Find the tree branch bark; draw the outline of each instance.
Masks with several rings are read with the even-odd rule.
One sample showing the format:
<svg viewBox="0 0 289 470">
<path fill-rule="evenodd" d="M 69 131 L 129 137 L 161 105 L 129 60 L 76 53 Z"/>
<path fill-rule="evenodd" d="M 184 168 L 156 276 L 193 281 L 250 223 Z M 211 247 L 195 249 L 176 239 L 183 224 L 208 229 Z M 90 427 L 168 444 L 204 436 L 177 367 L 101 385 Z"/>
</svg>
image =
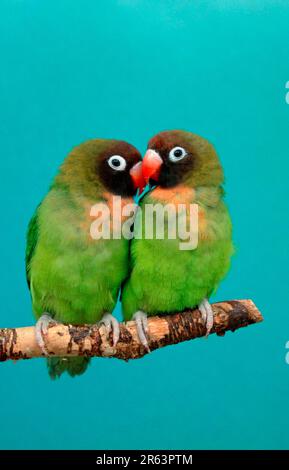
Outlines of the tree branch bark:
<svg viewBox="0 0 289 470">
<path fill-rule="evenodd" d="M 50 356 L 89 356 L 112 357 L 125 360 L 134 359 L 144 356 L 147 352 L 139 341 L 134 320 L 129 322 L 120 324 L 120 339 L 116 347 L 112 348 L 112 337 L 107 338 L 104 326 L 90 325 L 75 326 L 59 324 L 50 326 L 46 338 L 46 346 Z M 150 336 L 149 344 L 151 351 L 165 346 L 200 337 L 205 336 L 206 329 L 201 317 L 200 311 L 196 309 L 171 315 L 151 317 L 148 320 Z M 220 336 L 224 335 L 226 331 L 234 331 L 239 328 L 262 321 L 263 317 L 260 312 L 251 300 L 235 300 L 212 304 L 214 315 L 214 325 L 210 334 L 215 333 Z M 35 339 L 35 327 L 25 327 L 23 328 L 8 328 L 0 329 L 0 361 L 26 359 L 44 356 Z"/>
</svg>

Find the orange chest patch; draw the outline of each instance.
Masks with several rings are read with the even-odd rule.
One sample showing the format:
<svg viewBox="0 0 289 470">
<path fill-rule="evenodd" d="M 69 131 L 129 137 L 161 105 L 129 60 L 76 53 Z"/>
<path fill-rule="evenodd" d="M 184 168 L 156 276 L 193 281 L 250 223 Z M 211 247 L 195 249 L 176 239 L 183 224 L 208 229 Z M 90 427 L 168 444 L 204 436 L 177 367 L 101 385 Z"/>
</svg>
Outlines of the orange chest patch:
<svg viewBox="0 0 289 470">
<path fill-rule="evenodd" d="M 177 208 L 179 204 L 184 204 L 186 207 L 187 214 L 189 218 L 190 212 L 189 206 L 195 203 L 196 194 L 194 188 L 189 188 L 186 186 L 180 185 L 176 187 L 171 189 L 156 188 L 152 193 L 152 198 L 157 202 L 164 204 L 173 204 Z M 198 204 L 198 228 L 199 238 L 203 239 L 207 237 L 207 226 L 206 213 L 204 209 Z"/>
<path fill-rule="evenodd" d="M 154 199 L 162 203 L 170 203 L 175 205 L 182 204 L 190 204 L 194 202 L 195 196 L 195 190 L 186 186 L 182 185 L 178 185 L 177 187 L 168 189 L 160 188 L 156 188 L 151 194 Z"/>
<path fill-rule="evenodd" d="M 110 214 L 110 218 L 111 217 L 118 215 L 120 222 L 124 222 L 129 216 L 124 209 L 129 206 L 127 205 L 132 205 L 136 206 L 132 198 L 128 197 L 124 197 L 116 196 L 110 193 L 106 192 L 104 194 L 104 198 L 109 209 Z"/>
<path fill-rule="evenodd" d="M 92 240 L 91 235 L 91 231 L 92 225 L 95 220 L 99 219 L 101 224 L 109 227 L 109 232 L 114 235 L 119 234 L 120 236 L 122 229 L 122 225 L 125 221 L 134 216 L 134 212 L 137 207 L 132 198 L 124 198 L 119 196 L 115 196 L 109 193 L 104 193 L 104 200 L 98 203 L 91 203 L 87 201 L 83 204 L 84 216 L 80 225 L 81 230 L 86 232 L 90 241 Z"/>
</svg>

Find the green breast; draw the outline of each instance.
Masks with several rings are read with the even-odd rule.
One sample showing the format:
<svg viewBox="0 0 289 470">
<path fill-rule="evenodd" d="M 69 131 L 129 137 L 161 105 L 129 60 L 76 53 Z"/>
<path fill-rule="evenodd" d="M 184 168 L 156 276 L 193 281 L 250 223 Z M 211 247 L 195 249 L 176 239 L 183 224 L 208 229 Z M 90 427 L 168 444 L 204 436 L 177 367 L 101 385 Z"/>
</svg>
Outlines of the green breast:
<svg viewBox="0 0 289 470">
<path fill-rule="evenodd" d="M 233 252 L 231 220 L 224 202 L 215 194 L 208 197 L 208 190 L 205 194 L 201 192 L 192 202 L 197 203 L 203 219 L 199 221 L 200 229 L 198 244 L 195 250 L 180 250 L 180 244 L 181 240 L 178 235 L 174 241 L 167 238 L 160 240 L 156 239 L 156 233 L 154 229 L 154 237 L 150 240 L 144 238 L 132 241 L 132 257 L 133 269 L 123 295 L 124 303 L 123 310 L 126 318 L 130 317 L 134 309 L 141 309 L 151 315 L 159 313 L 166 313 L 178 311 L 195 306 L 202 301 L 204 297 L 209 297 L 216 288 L 229 269 L 230 259 Z M 142 207 L 142 229 L 143 235 L 146 222 L 145 209 L 146 204 L 158 202 L 154 200 L 153 193 L 143 200 Z M 165 233 L 169 232 L 166 225 Z"/>
</svg>

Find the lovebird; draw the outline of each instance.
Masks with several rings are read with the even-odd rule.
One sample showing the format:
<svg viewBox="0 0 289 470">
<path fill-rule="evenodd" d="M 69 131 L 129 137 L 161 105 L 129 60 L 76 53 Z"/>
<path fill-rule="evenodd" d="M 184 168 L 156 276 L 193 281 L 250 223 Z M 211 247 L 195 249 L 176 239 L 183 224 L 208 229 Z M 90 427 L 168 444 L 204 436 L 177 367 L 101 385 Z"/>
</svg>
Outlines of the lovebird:
<svg viewBox="0 0 289 470">
<path fill-rule="evenodd" d="M 122 235 L 122 225 L 127 218 L 122 216 L 120 223 L 112 224 L 114 197 L 119 195 L 121 207 L 133 203 L 133 197 L 142 180 L 141 165 L 141 156 L 137 149 L 123 141 L 104 139 L 93 139 L 74 148 L 64 161 L 46 196 L 37 208 L 29 224 L 27 236 L 26 261 L 27 280 L 31 295 L 33 311 L 36 318 L 36 340 L 46 355 L 45 337 L 50 322 L 59 322 L 73 325 L 102 323 L 106 326 L 108 334 L 112 332 L 114 346 L 117 342 L 119 337 L 119 325 L 112 313 L 118 299 L 119 289 L 129 273 L 129 238 Z M 82 374 L 88 366 L 89 358 L 83 357 L 69 357 L 65 358 L 49 357 L 47 361 L 50 378 L 58 378 L 65 370 L 72 376 Z M 104 218 L 109 225 L 109 237 L 93 237 L 91 209 L 99 204 L 112 210 Z"/>
<path fill-rule="evenodd" d="M 140 235 L 132 240 L 131 251 L 131 273 L 124 287 L 122 297 L 122 311 L 125 320 L 135 319 L 139 337 L 145 348 L 149 351 L 149 336 L 147 316 L 170 314 L 198 307 L 207 330 L 207 336 L 213 325 L 213 311 L 208 299 L 216 290 L 220 282 L 229 270 L 231 257 L 234 251 L 232 239 L 232 225 L 229 213 L 223 199 L 224 195 L 223 185 L 224 177 L 222 167 L 214 147 L 205 139 L 193 133 L 181 130 L 160 132 L 150 140 L 142 164 L 142 170 L 145 181 L 153 187 L 152 191 L 146 194 L 140 202 L 141 213 L 140 218 L 136 217 L 135 232 L 141 223 Z M 184 217 L 186 224 L 190 222 L 190 207 L 197 207 L 197 242 L 194 249 L 179 249 L 184 239 L 182 233 L 170 238 L 168 234 L 168 215 L 164 220 L 164 237 L 158 237 L 155 224 L 151 238 L 145 235 L 145 230 L 152 221 L 146 214 L 146 208 L 158 205 L 171 211 L 181 206 L 180 216 Z"/>
</svg>

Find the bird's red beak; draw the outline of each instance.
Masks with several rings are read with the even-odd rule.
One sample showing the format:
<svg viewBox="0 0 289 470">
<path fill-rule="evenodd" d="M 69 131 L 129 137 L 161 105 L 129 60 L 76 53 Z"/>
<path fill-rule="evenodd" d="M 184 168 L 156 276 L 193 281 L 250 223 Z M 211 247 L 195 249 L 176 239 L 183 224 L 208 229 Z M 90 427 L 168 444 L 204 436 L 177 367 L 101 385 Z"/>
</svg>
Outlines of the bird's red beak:
<svg viewBox="0 0 289 470">
<path fill-rule="evenodd" d="M 142 162 L 140 161 L 132 167 L 130 171 L 130 175 L 132 179 L 134 187 L 135 190 L 139 189 L 139 193 L 141 193 L 146 185 L 143 175 L 142 170 Z"/>
<path fill-rule="evenodd" d="M 142 164 L 142 171 L 145 182 L 148 183 L 150 179 L 156 180 L 157 182 L 159 177 L 161 166 L 163 163 L 163 161 L 159 154 L 154 150 L 150 149 L 148 149 L 145 154 Z"/>
</svg>

